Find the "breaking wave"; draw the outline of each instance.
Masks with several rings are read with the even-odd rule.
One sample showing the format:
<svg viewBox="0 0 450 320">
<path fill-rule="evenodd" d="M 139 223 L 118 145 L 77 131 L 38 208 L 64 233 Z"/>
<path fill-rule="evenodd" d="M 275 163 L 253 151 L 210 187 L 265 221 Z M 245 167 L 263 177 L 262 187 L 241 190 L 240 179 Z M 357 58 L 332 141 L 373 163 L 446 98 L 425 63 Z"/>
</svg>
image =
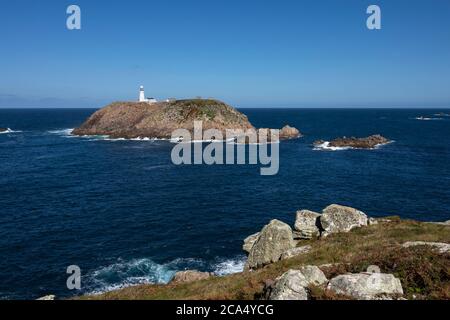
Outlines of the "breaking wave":
<svg viewBox="0 0 450 320">
<path fill-rule="evenodd" d="M 71 134 L 74 129 L 72 128 L 68 129 L 52 130 L 47 131 L 47 133 L 57 135 L 68 137 L 73 137 L 72 134 Z"/>
<path fill-rule="evenodd" d="M 6 129 L 8 130 L 1 132 L 0 133 L 1 134 L 8 134 L 19 133 L 23 131 L 19 131 L 13 130 L 9 128 Z"/>
<path fill-rule="evenodd" d="M 415 120 L 426 121 L 435 121 L 444 120 L 443 118 L 429 117 L 416 117 Z"/>
<path fill-rule="evenodd" d="M 321 144 L 315 145 L 313 150 L 319 150 L 336 151 L 346 150 L 355 149 L 352 147 L 334 147 L 330 146 L 329 147 L 330 143 L 329 141 L 325 141 L 325 142 Z"/>
<path fill-rule="evenodd" d="M 320 151 L 334 151 L 353 150 L 374 150 L 386 145 L 393 143 L 395 141 L 390 141 L 386 143 L 376 145 L 374 148 L 369 149 L 365 149 L 350 147 L 336 147 L 330 146 L 330 142 L 328 141 L 323 142 L 325 143 L 319 144 L 314 146 L 313 150 Z"/>
<path fill-rule="evenodd" d="M 86 293 L 91 294 L 99 294 L 132 286 L 144 284 L 166 284 L 171 281 L 176 272 L 187 270 L 196 270 L 213 272 L 216 276 L 224 276 L 230 274 L 242 272 L 245 264 L 245 256 L 240 256 L 233 259 L 217 259 L 212 264 L 200 259 L 189 258 L 185 259 L 181 258 L 163 264 L 159 264 L 148 258 L 125 260 L 119 259 L 116 263 L 97 269 L 83 277 L 82 282 Z"/>
<path fill-rule="evenodd" d="M 246 257 L 244 256 L 239 256 L 239 257 L 232 259 L 227 259 L 221 262 L 216 263 L 214 268 L 213 273 L 219 276 L 222 276 L 241 272 L 244 270 L 244 266 L 246 262 Z"/>
</svg>

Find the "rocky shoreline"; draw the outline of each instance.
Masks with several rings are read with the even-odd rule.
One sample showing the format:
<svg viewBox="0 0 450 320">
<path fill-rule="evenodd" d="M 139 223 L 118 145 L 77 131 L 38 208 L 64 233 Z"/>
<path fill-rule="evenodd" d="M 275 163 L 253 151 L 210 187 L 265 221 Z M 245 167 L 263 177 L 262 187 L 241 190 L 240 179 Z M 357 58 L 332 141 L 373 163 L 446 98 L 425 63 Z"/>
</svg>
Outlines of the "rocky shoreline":
<svg viewBox="0 0 450 320">
<path fill-rule="evenodd" d="M 232 299 L 307 300 L 314 299 L 363 300 L 450 299 L 450 231 L 450 221 L 429 223 L 403 220 L 397 217 L 371 218 L 361 211 L 354 208 L 333 204 L 323 209 L 321 213 L 300 209 L 296 214 L 293 227 L 279 220 L 272 220 L 258 232 L 244 239 L 242 249 L 249 255 L 243 272 L 221 277 L 205 272 L 194 270 L 188 270 L 177 272 L 171 282 L 166 285 L 145 285 L 108 292 L 98 296 L 85 296 L 80 299 L 162 299 Z"/>
</svg>

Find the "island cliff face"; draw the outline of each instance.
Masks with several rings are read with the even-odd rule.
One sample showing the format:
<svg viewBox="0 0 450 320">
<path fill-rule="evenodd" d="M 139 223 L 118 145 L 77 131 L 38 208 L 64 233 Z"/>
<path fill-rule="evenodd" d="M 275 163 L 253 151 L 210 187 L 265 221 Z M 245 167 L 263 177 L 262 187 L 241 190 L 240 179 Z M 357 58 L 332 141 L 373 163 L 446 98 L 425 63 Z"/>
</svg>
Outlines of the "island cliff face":
<svg viewBox="0 0 450 320">
<path fill-rule="evenodd" d="M 173 131 L 177 129 L 186 129 L 192 132 L 194 127 L 194 121 L 202 121 L 203 130 L 216 129 L 225 132 L 225 129 L 240 129 L 245 130 L 254 128 L 245 115 L 225 103 L 216 100 L 202 99 L 193 99 L 191 100 L 180 100 L 169 102 L 161 102 L 152 104 L 135 102 L 117 102 L 109 105 L 96 112 L 84 123 L 78 128 L 73 131 L 73 135 L 107 135 L 113 138 L 136 138 L 140 137 L 163 138 L 170 138 Z"/>
<path fill-rule="evenodd" d="M 221 131 L 225 138 L 227 130 L 241 130 L 245 132 L 250 129 L 261 135 L 266 135 L 266 141 L 273 142 L 273 131 L 269 129 L 256 130 L 245 115 L 234 108 L 220 101 L 211 99 L 189 99 L 155 103 L 151 104 L 138 102 L 119 102 L 113 103 L 97 111 L 84 123 L 71 133 L 78 136 L 101 135 L 106 135 L 112 138 L 123 138 L 127 139 L 140 138 L 150 138 L 171 139 L 173 130 L 180 129 L 186 129 L 193 133 L 195 121 L 202 121 L 202 130 L 215 129 Z M 295 128 L 287 125 L 279 131 L 279 139 L 284 140 L 302 137 L 301 133 Z"/>
</svg>

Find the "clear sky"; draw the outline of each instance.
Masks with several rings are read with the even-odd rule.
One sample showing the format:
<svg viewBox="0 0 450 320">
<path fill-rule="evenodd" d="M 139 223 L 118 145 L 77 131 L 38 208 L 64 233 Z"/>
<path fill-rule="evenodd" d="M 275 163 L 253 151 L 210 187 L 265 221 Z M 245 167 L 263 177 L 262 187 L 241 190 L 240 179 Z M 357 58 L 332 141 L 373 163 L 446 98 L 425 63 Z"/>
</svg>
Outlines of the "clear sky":
<svg viewBox="0 0 450 320">
<path fill-rule="evenodd" d="M 279 0 L 141 0 L 53 0 L 18 0 L 10 1 L 2 0 L 0 6 L 0 107 L 100 107 L 113 100 L 136 100 L 139 85 L 145 85 L 146 94 L 157 98 L 214 97 L 239 107 L 450 107 L 450 0 L 444 0 L 326 0 L 285 1 Z M 71 4 L 80 5 L 82 13 L 82 30 L 70 31 L 66 28 L 66 9 Z M 371 4 L 380 5 L 382 12 L 382 30 L 371 31 L 366 28 L 366 9 Z"/>
</svg>

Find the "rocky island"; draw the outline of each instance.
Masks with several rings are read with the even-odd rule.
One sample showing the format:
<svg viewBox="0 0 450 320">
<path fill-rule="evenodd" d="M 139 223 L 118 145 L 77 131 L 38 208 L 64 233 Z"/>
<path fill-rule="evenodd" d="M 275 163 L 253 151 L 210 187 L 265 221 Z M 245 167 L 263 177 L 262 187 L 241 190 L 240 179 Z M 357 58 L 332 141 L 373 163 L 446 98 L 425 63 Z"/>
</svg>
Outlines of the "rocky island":
<svg viewBox="0 0 450 320">
<path fill-rule="evenodd" d="M 351 138 L 346 137 L 338 138 L 329 142 L 321 140 L 315 141 L 314 144 L 315 147 L 334 148 L 344 148 L 367 149 L 372 149 L 384 144 L 391 142 L 392 141 L 378 134 L 376 135 L 372 135 L 368 137 L 363 138 L 349 137 Z"/>
<path fill-rule="evenodd" d="M 177 129 L 186 129 L 193 133 L 194 127 L 194 121 L 202 121 L 202 130 L 214 129 L 222 131 L 225 137 L 225 130 L 242 130 L 255 129 L 246 116 L 234 108 L 220 101 L 211 99 L 187 99 L 153 103 L 139 102 L 119 102 L 113 103 L 97 111 L 84 123 L 71 133 L 78 136 L 99 135 L 106 135 L 112 138 L 149 138 L 170 139 L 173 131 Z M 280 132 L 280 140 L 300 137 L 300 131 L 287 125 Z"/>
</svg>

